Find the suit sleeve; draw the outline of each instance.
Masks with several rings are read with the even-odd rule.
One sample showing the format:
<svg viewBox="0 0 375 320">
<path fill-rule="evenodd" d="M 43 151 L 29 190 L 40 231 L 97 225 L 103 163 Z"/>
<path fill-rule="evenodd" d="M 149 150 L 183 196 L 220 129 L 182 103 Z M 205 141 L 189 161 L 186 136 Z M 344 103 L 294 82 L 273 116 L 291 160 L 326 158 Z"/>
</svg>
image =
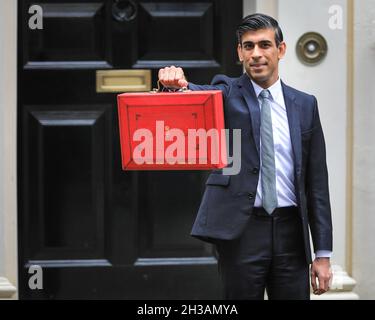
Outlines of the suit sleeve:
<svg viewBox="0 0 375 320">
<path fill-rule="evenodd" d="M 313 127 L 310 142 L 310 148 L 308 157 L 306 177 L 307 204 L 311 233 L 314 247 L 314 251 L 323 250 L 332 251 L 332 223 L 328 181 L 328 173 L 326 161 L 326 152 L 325 141 L 319 115 L 316 97 L 314 97 L 314 106 Z"/>
<path fill-rule="evenodd" d="M 192 83 L 189 82 L 188 87 L 188 89 L 195 91 L 206 90 L 221 90 L 223 94 L 224 99 L 228 96 L 232 79 L 227 76 L 223 75 L 216 75 L 213 79 L 210 85 L 199 85 Z"/>
</svg>

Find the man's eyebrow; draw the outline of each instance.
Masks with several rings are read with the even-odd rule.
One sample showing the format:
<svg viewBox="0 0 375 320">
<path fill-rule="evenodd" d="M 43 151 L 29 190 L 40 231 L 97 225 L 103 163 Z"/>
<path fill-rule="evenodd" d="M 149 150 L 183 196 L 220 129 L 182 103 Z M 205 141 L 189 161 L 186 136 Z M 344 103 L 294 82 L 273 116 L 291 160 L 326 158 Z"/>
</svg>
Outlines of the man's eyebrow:
<svg viewBox="0 0 375 320">
<path fill-rule="evenodd" d="M 242 45 L 249 44 L 253 45 L 257 43 L 261 43 L 265 44 L 263 43 L 268 43 L 272 44 L 272 41 L 271 40 L 263 39 L 265 40 L 260 40 L 260 41 L 253 43 L 255 42 L 249 41 L 244 41 L 242 44 Z"/>
<path fill-rule="evenodd" d="M 258 41 L 261 43 L 272 43 L 272 41 L 267 39 L 263 40 Z"/>
</svg>

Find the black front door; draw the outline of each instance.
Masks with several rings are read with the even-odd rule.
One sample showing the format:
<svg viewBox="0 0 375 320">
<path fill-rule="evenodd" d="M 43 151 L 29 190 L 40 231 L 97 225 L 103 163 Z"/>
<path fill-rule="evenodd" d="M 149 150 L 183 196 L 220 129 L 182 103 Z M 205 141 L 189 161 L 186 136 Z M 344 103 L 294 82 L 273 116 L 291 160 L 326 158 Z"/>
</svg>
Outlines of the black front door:
<svg viewBox="0 0 375 320">
<path fill-rule="evenodd" d="M 157 72 L 160 67 L 173 64 L 183 67 L 190 81 L 198 83 L 209 83 L 214 74 L 223 73 L 233 76 L 240 76 L 241 68 L 236 62 L 235 28 L 242 15 L 242 1 L 212 0 L 183 1 L 113 0 L 40 0 L 36 3 L 30 0 L 19 0 L 19 55 L 18 120 L 19 248 L 20 299 L 112 298 L 141 299 L 208 299 L 220 297 L 220 285 L 215 257 L 211 246 L 190 237 L 190 231 L 202 196 L 206 172 L 161 171 L 141 172 L 122 171 L 116 104 L 116 92 L 102 92 L 97 89 L 96 70 L 151 70 L 152 84 L 156 86 Z M 29 288 L 29 265 L 39 265 L 43 271 L 43 290 Z M 36 4 L 42 9 L 42 29 L 30 28 L 30 7 Z"/>
</svg>

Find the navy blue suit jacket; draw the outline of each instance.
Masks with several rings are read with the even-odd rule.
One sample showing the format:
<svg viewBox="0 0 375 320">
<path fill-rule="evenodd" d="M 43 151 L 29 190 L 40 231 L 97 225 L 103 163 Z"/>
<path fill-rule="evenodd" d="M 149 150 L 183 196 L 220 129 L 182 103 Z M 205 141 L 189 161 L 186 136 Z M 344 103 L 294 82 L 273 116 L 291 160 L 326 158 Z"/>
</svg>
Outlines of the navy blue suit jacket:
<svg viewBox="0 0 375 320">
<path fill-rule="evenodd" d="M 247 73 L 238 78 L 230 78 L 224 75 L 216 75 L 210 85 L 196 85 L 189 82 L 189 90 L 221 90 L 223 94 L 225 119 L 225 125 L 227 129 L 241 129 L 241 169 L 239 174 L 230 176 L 222 174 L 222 170 L 214 170 L 209 176 L 206 182 L 206 187 L 198 213 L 192 229 L 191 235 L 209 242 L 234 239 L 240 236 L 246 225 L 253 208 L 258 184 L 260 163 L 260 107 L 253 87 Z M 319 116 L 316 98 L 286 85 L 282 81 L 282 86 L 287 113 L 294 159 L 294 172 L 296 196 L 298 204 L 299 213 L 302 220 L 306 258 L 307 262 L 311 264 L 311 253 L 309 235 L 309 226 L 315 250 L 332 250 L 332 227 L 326 158 L 325 142 Z"/>
</svg>

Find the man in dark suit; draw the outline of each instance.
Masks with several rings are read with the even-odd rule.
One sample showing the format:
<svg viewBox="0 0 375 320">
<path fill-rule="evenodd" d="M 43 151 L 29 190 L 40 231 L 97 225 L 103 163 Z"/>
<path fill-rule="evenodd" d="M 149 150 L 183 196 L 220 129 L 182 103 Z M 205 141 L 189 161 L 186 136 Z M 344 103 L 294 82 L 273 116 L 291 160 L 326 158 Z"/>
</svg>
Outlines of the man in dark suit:
<svg viewBox="0 0 375 320">
<path fill-rule="evenodd" d="M 278 22 L 271 17 L 261 14 L 254 14 L 244 18 L 238 28 L 238 56 L 247 72 L 238 78 L 232 78 L 222 75 L 215 76 L 211 85 L 198 85 L 187 82 L 182 69 L 173 66 L 159 70 L 159 80 L 165 87 L 174 88 L 187 87 L 192 90 L 221 90 L 225 103 L 225 123 L 227 129 L 241 129 L 241 169 L 238 175 L 226 175 L 219 169 L 211 173 L 206 183 L 206 188 L 192 232 L 193 236 L 215 244 L 218 254 L 219 270 L 222 278 L 227 299 L 263 299 L 266 290 L 269 299 L 309 299 L 310 294 L 309 277 L 309 267 L 311 263 L 311 282 L 314 294 L 322 294 L 328 290 L 331 277 L 330 258 L 332 251 L 332 226 L 327 174 L 325 143 L 319 116 L 316 98 L 285 85 L 279 78 L 278 64 L 285 54 L 286 46 Z M 309 235 L 309 226 L 314 246 L 315 258 L 312 262 Z"/>
</svg>

